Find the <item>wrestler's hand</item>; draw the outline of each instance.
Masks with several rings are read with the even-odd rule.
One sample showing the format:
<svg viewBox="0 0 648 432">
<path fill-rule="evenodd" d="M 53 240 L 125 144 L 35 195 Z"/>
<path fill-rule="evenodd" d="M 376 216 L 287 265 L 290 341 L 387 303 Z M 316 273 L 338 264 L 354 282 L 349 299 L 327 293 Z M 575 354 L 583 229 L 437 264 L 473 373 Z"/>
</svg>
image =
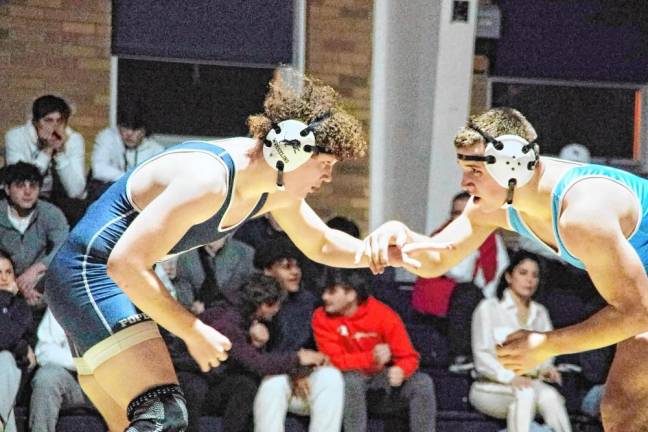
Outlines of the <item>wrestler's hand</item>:
<svg viewBox="0 0 648 432">
<path fill-rule="evenodd" d="M 192 332 L 184 340 L 189 352 L 203 372 L 207 372 L 212 368 L 218 367 L 222 361 L 226 360 L 228 356 L 228 352 L 231 348 L 231 343 L 229 339 L 211 327 L 205 324 L 201 321 L 197 320 Z"/>
<path fill-rule="evenodd" d="M 407 226 L 400 222 L 396 221 L 390 221 L 381 226 L 365 238 L 360 248 L 356 251 L 355 262 L 358 264 L 363 256 L 367 258 L 371 270 L 374 274 L 383 273 L 385 266 L 409 266 L 417 269 L 421 267 L 421 262 L 411 257 L 407 248 L 412 240 L 411 232 Z M 452 243 L 425 242 L 425 250 L 447 250 L 453 248 Z"/>
<path fill-rule="evenodd" d="M 361 246 L 357 249 L 354 262 L 359 263 L 363 256 L 367 258 L 369 267 L 374 274 L 378 274 L 383 272 L 385 267 L 389 265 L 395 266 L 410 265 L 416 268 L 420 267 L 420 262 L 412 259 L 405 254 L 401 254 L 401 248 L 409 239 L 410 230 L 403 223 L 396 221 L 391 221 L 384 224 L 366 237 Z"/>
<path fill-rule="evenodd" d="M 497 346 L 496 349 L 498 360 L 503 366 L 519 375 L 534 369 L 555 354 L 548 351 L 546 344 L 547 337 L 545 333 L 520 330 L 509 335 L 502 345 Z"/>
</svg>

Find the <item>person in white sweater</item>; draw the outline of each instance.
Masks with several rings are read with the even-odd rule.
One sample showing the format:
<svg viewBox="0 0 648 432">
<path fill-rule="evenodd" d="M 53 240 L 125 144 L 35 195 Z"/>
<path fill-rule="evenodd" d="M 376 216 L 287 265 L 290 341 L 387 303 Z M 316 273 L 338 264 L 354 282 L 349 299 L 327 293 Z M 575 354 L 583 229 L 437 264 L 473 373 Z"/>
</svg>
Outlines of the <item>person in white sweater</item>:
<svg viewBox="0 0 648 432">
<path fill-rule="evenodd" d="M 76 369 L 66 335 L 48 308 L 39 326 L 37 333 L 37 342 L 35 351 L 37 362 L 39 366 L 32 381 L 32 392 L 30 406 L 29 427 L 32 432 L 55 432 L 60 410 L 64 408 L 79 407 L 91 407 L 90 403 L 85 397 L 76 376 Z"/>
<path fill-rule="evenodd" d="M 81 135 L 68 126 L 68 121 L 71 115 L 71 108 L 63 98 L 51 95 L 45 95 L 36 99 L 32 106 L 32 118 L 23 125 L 17 126 L 9 130 L 5 135 L 5 165 L 11 165 L 21 161 L 36 165 L 44 178 L 40 193 L 41 197 L 53 200 L 55 194 L 64 195 L 69 198 L 82 199 L 85 195 L 86 180 L 85 165 L 85 142 Z"/>
<path fill-rule="evenodd" d="M 118 112 L 117 127 L 108 127 L 99 132 L 95 140 L 92 156 L 92 179 L 105 184 L 111 184 L 127 171 L 142 162 L 158 154 L 164 150 L 163 146 L 150 137 L 151 131 L 147 124 L 143 111 L 138 104 L 134 106 L 123 108 Z"/>
<path fill-rule="evenodd" d="M 469 398 L 472 405 L 479 411 L 487 415 L 498 418 L 506 418 L 508 432 L 529 432 L 537 410 L 541 414 L 546 425 L 556 432 L 571 432 L 571 426 L 563 398 L 555 388 L 548 383 L 561 384 L 561 375 L 553 365 L 553 358 L 549 359 L 534 370 L 522 375 L 516 375 L 514 371 L 506 368 L 499 362 L 496 353 L 496 346 L 504 341 L 508 335 L 520 329 L 536 331 L 551 331 L 553 327 L 546 308 L 531 299 L 538 287 L 540 274 L 539 260 L 536 255 L 523 251 L 513 257 L 498 286 L 497 297 L 483 300 L 474 312 L 472 323 L 472 345 L 474 362 L 477 378 L 471 387 Z"/>
</svg>

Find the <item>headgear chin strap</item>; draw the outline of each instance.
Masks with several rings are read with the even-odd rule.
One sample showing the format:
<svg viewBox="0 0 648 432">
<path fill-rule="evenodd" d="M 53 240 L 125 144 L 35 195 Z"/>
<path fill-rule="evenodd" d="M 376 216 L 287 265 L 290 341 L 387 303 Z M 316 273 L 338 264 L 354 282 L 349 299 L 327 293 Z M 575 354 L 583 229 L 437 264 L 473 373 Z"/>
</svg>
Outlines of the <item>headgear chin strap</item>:
<svg viewBox="0 0 648 432">
<path fill-rule="evenodd" d="M 314 131 L 317 126 L 328 118 L 331 114 L 327 114 L 317 118 L 308 125 L 298 120 L 292 119 L 282 121 L 278 124 L 274 124 L 264 140 L 263 152 L 264 158 L 269 165 L 278 171 L 277 180 L 277 189 L 284 190 L 283 173 L 293 171 L 309 160 L 314 153 L 325 152 L 324 148 L 317 145 L 315 139 Z"/>
<path fill-rule="evenodd" d="M 508 190 L 506 204 L 512 204 L 515 186 L 525 186 L 532 179 L 539 157 L 539 151 L 535 140 L 528 142 L 523 138 L 517 135 L 502 135 L 494 138 L 471 123 L 467 127 L 474 130 L 483 137 L 487 144 L 483 155 L 469 155 L 457 154 L 458 160 L 485 162 L 486 171 L 494 178 L 497 183 Z"/>
</svg>

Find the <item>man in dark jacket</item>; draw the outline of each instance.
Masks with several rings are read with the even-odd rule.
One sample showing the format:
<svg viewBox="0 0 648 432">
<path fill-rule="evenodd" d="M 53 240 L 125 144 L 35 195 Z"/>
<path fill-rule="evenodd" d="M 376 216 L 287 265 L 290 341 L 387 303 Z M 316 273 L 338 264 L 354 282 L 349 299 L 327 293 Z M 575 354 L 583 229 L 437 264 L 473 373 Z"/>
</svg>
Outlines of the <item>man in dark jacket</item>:
<svg viewBox="0 0 648 432">
<path fill-rule="evenodd" d="M 200 317 L 202 321 L 216 329 L 227 337 L 232 343 L 228 361 L 218 368 L 207 373 L 202 373 L 183 347 L 178 347 L 177 339 L 170 345 L 179 380 L 185 394 L 189 415 L 189 423 L 188 432 L 197 430 L 199 417 L 204 412 L 208 414 L 219 414 L 223 416 L 223 431 L 228 432 L 249 430 L 254 398 L 259 383 L 262 377 L 269 375 L 290 373 L 297 370 L 300 366 L 321 365 L 326 361 L 326 357 L 319 353 L 309 350 L 302 350 L 284 353 L 266 353 L 262 347 L 263 343 L 250 335 L 251 329 L 258 322 L 269 323 L 279 310 L 284 294 L 274 278 L 262 275 L 254 275 L 241 289 L 239 299 L 236 305 L 219 306 L 206 310 Z"/>
<path fill-rule="evenodd" d="M 315 368 L 304 368 L 291 374 L 276 374 L 265 377 L 257 393 L 254 406 L 255 430 L 266 432 L 280 432 L 285 429 L 284 425 L 287 412 L 310 416 L 310 432 L 340 431 L 342 422 L 344 387 L 344 382 L 340 371 L 330 366 Z M 255 266 L 278 282 L 286 296 L 277 315 L 270 326 L 268 348 L 270 352 L 284 353 L 297 351 L 304 348 L 315 349 L 311 325 L 311 316 L 318 300 L 313 294 L 302 285 L 302 273 L 298 258 L 298 251 L 293 244 L 286 239 L 266 243 L 258 248 L 255 255 Z"/>
</svg>

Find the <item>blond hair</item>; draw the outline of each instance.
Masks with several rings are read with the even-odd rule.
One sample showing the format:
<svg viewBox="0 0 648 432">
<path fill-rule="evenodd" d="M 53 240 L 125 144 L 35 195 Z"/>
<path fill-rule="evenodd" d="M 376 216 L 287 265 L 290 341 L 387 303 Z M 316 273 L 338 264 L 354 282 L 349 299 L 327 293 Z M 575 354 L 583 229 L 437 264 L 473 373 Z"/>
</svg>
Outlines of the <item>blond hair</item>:
<svg viewBox="0 0 648 432">
<path fill-rule="evenodd" d="M 295 79 L 289 80 L 277 78 L 270 83 L 269 90 L 264 102 L 264 113 L 249 116 L 247 122 L 251 135 L 260 138 L 264 138 L 270 130 L 272 125 L 288 119 L 294 119 L 309 123 L 320 118 L 326 118 L 315 129 L 314 134 L 318 146 L 324 148 L 326 152 L 332 154 L 341 160 L 358 158 L 364 156 L 367 149 L 367 144 L 360 122 L 343 108 L 339 100 L 339 94 L 331 87 L 316 79 L 293 72 Z M 292 83 L 299 82 L 301 89 L 297 89 Z"/>
<path fill-rule="evenodd" d="M 536 139 L 537 135 L 535 130 L 529 121 L 518 111 L 512 108 L 504 107 L 499 108 L 494 108 L 475 116 L 472 116 L 466 126 L 461 128 L 454 137 L 454 146 L 457 148 L 467 148 L 481 143 L 485 145 L 483 137 L 476 131 L 470 127 L 471 124 L 477 127 L 490 136 L 495 137 L 508 134 L 511 135 L 517 135 L 530 142 Z"/>
</svg>

